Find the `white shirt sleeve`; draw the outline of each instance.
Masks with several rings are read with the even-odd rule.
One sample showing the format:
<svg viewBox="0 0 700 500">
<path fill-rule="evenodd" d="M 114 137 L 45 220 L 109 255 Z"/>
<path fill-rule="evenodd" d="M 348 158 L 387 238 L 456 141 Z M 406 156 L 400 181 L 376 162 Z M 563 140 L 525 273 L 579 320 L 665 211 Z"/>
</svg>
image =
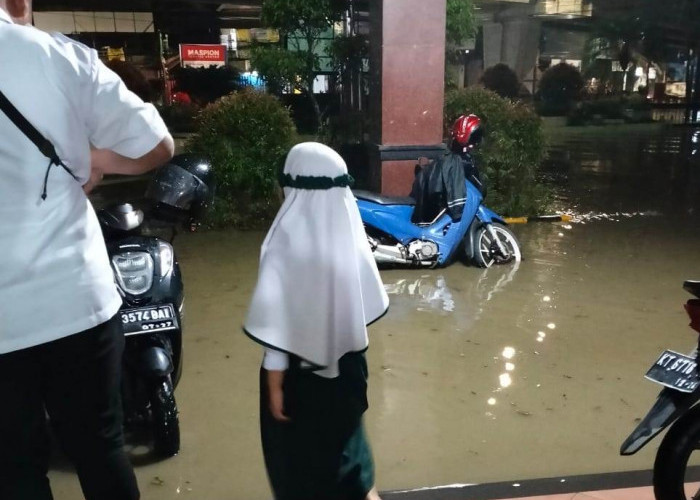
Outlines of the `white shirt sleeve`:
<svg viewBox="0 0 700 500">
<path fill-rule="evenodd" d="M 138 158 L 149 152 L 163 140 L 168 133 L 167 127 L 153 105 L 144 102 L 129 90 L 118 76 L 98 59 L 95 51 L 92 51 L 92 69 L 90 95 L 86 96 L 87 101 L 87 126 L 90 142 L 98 149 L 109 149 L 129 158 Z"/>
<path fill-rule="evenodd" d="M 263 357 L 262 366 L 265 370 L 269 370 L 282 371 L 287 370 L 289 366 L 289 357 L 287 353 L 282 352 L 269 348 L 265 348 Z"/>
</svg>

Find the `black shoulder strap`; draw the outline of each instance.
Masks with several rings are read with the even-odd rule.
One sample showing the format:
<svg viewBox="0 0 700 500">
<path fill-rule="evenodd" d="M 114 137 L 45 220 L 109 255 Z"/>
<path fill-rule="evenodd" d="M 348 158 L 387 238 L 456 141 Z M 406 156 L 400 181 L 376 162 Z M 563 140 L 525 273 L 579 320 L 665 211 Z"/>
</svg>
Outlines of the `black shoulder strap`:
<svg viewBox="0 0 700 500">
<path fill-rule="evenodd" d="M 51 160 L 53 164 L 60 164 L 60 160 L 53 144 L 42 135 L 17 109 L 0 90 L 0 108 L 15 125 L 23 132 L 25 136 L 33 142 L 41 152 L 45 156 Z"/>
<path fill-rule="evenodd" d="M 4 112 L 13 123 L 40 151 L 45 156 L 50 160 L 44 179 L 43 190 L 41 197 L 44 201 L 47 196 L 47 187 L 48 177 L 52 166 L 56 165 L 60 166 L 77 181 L 80 182 L 77 177 L 60 159 L 53 144 L 40 133 L 17 109 L 0 90 L 0 111 Z"/>
</svg>

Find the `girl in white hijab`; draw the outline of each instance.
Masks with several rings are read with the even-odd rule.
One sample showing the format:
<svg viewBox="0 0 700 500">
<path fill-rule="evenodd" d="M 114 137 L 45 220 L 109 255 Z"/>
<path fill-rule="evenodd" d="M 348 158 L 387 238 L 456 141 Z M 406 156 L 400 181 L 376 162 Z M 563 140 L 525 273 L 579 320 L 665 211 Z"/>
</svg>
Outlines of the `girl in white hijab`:
<svg viewBox="0 0 700 500">
<path fill-rule="evenodd" d="M 261 432 L 266 465 L 276 500 L 352 500 L 379 499 L 375 489 L 372 457 L 362 424 L 362 414 L 367 408 L 367 366 L 363 352 L 369 347 L 366 326 L 385 314 L 389 301 L 370 250 L 356 203 L 349 187 L 352 181 L 342 158 L 332 149 L 317 143 L 303 143 L 292 148 L 287 157 L 281 181 L 285 194 L 285 200 L 262 245 L 258 280 L 244 329 L 251 338 L 266 347 L 261 374 Z"/>
</svg>

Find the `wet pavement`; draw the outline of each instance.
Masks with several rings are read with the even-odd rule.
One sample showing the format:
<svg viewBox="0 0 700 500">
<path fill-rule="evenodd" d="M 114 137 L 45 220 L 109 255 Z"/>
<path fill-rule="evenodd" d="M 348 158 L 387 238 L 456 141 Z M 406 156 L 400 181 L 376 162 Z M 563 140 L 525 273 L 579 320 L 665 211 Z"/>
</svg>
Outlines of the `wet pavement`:
<svg viewBox="0 0 700 500">
<path fill-rule="evenodd" d="M 692 161 L 690 131 L 683 128 L 611 127 L 556 136 L 544 173 L 557 185 L 557 208 L 574 215 L 574 222 L 513 225 L 526 257 L 518 266 L 483 270 L 457 263 L 443 270 L 382 270 L 392 304 L 388 315 L 370 329 L 370 408 L 365 418 L 375 456 L 378 488 L 383 491 L 650 469 L 659 438 L 633 457 L 619 457 L 619 446 L 653 402 L 658 388 L 642 376 L 663 349 L 689 352 L 696 340 L 682 306 L 690 296 L 680 288 L 684 279 L 700 277 L 700 230 L 695 212 L 700 206 L 697 187 L 700 162 Z M 144 499 L 160 500 L 181 498 L 266 500 L 271 498 L 264 470 L 258 430 L 258 372 L 262 351 L 240 331 L 256 275 L 262 232 L 225 231 L 186 235 L 175 242 L 186 286 L 185 370 L 176 394 L 181 413 L 182 452 L 172 459 L 154 463 L 142 447 L 131 449 Z M 80 498 L 77 480 L 63 460 L 57 458 L 50 474 L 56 500 Z"/>
</svg>

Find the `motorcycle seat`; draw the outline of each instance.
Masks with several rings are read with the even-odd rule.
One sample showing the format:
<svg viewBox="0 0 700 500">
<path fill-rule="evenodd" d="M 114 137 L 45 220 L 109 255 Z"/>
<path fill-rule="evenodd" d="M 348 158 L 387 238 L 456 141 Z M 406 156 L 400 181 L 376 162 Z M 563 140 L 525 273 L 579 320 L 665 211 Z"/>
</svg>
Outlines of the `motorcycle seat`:
<svg viewBox="0 0 700 500">
<path fill-rule="evenodd" d="M 367 201 L 382 205 L 408 205 L 413 206 L 417 202 L 411 197 L 398 197 L 384 196 L 373 192 L 362 190 L 353 190 L 352 192 L 356 199 Z"/>
</svg>

